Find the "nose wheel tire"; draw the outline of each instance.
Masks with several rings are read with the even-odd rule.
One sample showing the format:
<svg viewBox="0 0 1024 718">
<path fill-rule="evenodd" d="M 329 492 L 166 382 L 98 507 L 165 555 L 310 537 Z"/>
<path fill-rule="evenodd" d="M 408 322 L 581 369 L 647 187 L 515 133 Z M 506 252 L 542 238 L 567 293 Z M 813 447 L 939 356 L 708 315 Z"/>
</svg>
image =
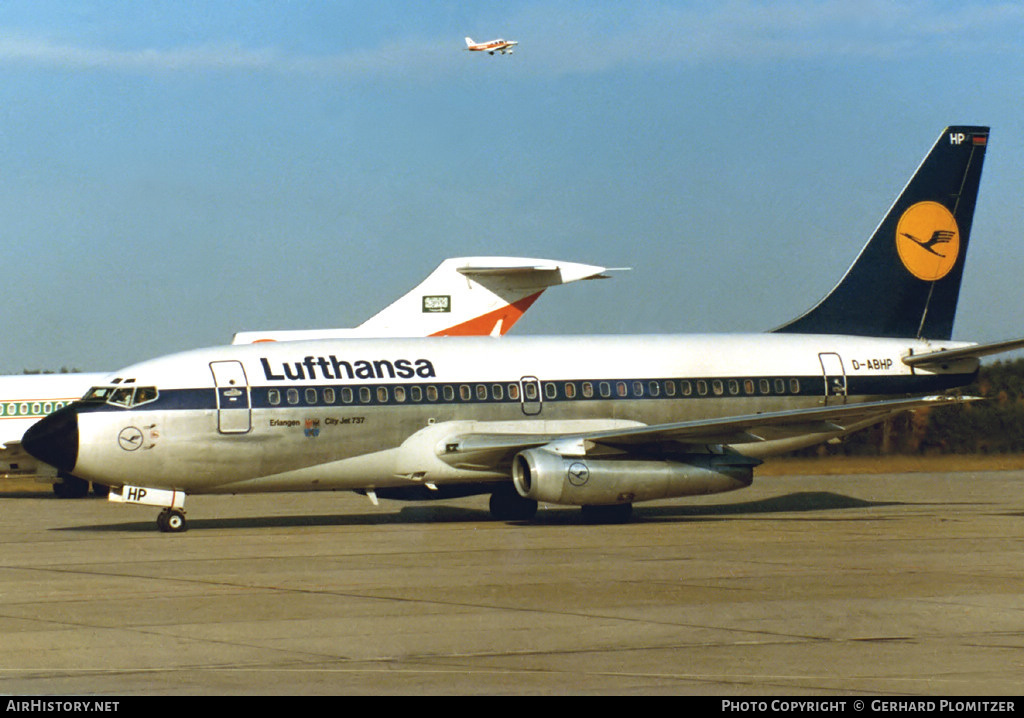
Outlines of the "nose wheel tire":
<svg viewBox="0 0 1024 718">
<path fill-rule="evenodd" d="M 167 508 L 163 510 L 159 515 L 157 521 L 158 527 L 161 532 L 170 533 L 179 533 L 187 530 L 187 522 L 184 514 L 181 510 Z"/>
</svg>

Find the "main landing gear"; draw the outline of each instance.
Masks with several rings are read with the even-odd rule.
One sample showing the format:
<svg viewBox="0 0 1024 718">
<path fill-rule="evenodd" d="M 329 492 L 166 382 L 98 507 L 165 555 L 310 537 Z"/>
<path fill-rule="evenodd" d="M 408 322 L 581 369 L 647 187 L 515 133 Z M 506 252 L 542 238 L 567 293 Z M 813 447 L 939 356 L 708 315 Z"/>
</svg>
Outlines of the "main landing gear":
<svg viewBox="0 0 1024 718">
<path fill-rule="evenodd" d="M 172 508 L 165 508 L 159 515 L 157 519 L 157 524 L 160 531 L 166 533 L 179 533 L 187 530 L 187 522 L 183 511 Z"/>
<path fill-rule="evenodd" d="M 516 491 L 511 482 L 501 484 L 492 494 L 489 503 L 491 515 L 496 519 L 508 521 L 528 521 L 534 518 L 539 502 L 521 497 Z"/>
</svg>

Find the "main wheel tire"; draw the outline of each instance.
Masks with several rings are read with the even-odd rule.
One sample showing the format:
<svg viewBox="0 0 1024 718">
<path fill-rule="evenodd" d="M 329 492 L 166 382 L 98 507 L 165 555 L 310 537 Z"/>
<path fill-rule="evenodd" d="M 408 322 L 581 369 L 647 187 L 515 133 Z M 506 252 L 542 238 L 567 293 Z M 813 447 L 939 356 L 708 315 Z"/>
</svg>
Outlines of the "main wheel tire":
<svg viewBox="0 0 1024 718">
<path fill-rule="evenodd" d="M 494 518 L 501 520 L 532 520 L 536 514 L 539 502 L 519 496 L 510 483 L 509 485 L 492 493 L 489 503 L 490 512 Z"/>
<path fill-rule="evenodd" d="M 89 490 L 89 482 L 69 474 L 60 474 L 59 476 L 62 480 L 52 485 L 55 495 L 61 498 L 81 498 L 87 495 Z"/>
</svg>

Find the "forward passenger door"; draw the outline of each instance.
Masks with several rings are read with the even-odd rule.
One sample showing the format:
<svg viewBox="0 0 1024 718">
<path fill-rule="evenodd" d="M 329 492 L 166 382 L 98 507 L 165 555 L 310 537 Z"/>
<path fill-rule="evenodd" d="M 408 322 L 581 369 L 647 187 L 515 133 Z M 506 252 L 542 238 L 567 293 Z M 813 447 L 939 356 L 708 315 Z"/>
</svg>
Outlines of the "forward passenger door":
<svg viewBox="0 0 1024 718">
<path fill-rule="evenodd" d="M 216 387 L 219 432 L 223 434 L 241 434 L 249 432 L 251 428 L 251 409 L 249 388 L 243 365 L 237 361 L 219 361 L 210 363 Z"/>
</svg>

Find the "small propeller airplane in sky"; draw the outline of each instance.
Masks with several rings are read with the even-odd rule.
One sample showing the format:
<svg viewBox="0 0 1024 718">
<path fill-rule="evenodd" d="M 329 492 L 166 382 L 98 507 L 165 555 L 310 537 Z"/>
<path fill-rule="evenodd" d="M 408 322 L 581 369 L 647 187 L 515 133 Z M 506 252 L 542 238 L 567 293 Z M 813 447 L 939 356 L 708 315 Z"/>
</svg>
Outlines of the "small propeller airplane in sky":
<svg viewBox="0 0 1024 718">
<path fill-rule="evenodd" d="M 518 41 L 507 41 L 503 39 L 498 39 L 486 42 L 478 43 L 474 42 L 471 37 L 466 37 L 467 51 L 486 52 L 492 55 L 496 52 L 503 54 L 512 54 L 514 46 L 518 45 Z"/>
</svg>

